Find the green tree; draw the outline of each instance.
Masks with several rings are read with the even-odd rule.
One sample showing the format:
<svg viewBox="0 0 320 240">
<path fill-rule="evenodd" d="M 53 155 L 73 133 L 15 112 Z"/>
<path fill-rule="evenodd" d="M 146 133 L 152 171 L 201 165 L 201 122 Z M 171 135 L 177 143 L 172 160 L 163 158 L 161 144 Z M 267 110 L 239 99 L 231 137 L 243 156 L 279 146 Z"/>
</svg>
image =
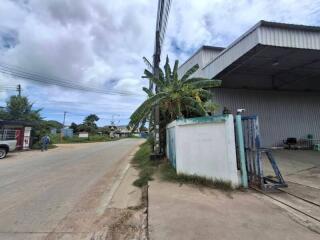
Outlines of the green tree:
<svg viewBox="0 0 320 240">
<path fill-rule="evenodd" d="M 42 120 L 41 116 L 40 115 L 40 111 L 43 109 L 33 109 L 33 104 L 29 102 L 28 98 L 23 96 L 11 96 L 7 102 L 5 108 L 0 110 L 0 118 L 6 120 L 17 120 L 34 121 L 38 121 Z"/>
<path fill-rule="evenodd" d="M 172 72 L 170 66 L 168 57 L 167 57 L 163 72 L 160 68 L 159 77 L 157 77 L 152 73 L 146 69 L 144 72 L 145 76 L 143 77 L 147 78 L 156 85 L 158 89 L 158 93 L 154 94 L 148 89 L 144 87 L 143 89 L 148 95 L 148 99 L 141 104 L 131 116 L 129 125 L 134 128 L 138 127 L 141 122 L 150 115 L 154 106 L 159 103 L 162 122 L 162 127 L 163 127 L 170 122 L 179 118 L 188 117 L 203 116 L 208 115 L 204 104 L 212 97 L 209 89 L 215 87 L 220 86 L 221 82 L 220 80 L 214 80 L 203 78 L 190 78 L 190 76 L 196 72 L 200 67 L 196 65 L 189 69 L 180 79 L 178 75 L 178 60 L 176 60 Z"/>
<path fill-rule="evenodd" d="M 102 134 L 106 135 L 109 135 L 111 131 L 110 127 L 109 126 L 106 126 L 98 128 L 98 132 L 99 130 Z"/>
<path fill-rule="evenodd" d="M 96 126 L 95 122 L 99 120 L 99 117 L 95 114 L 91 114 L 89 115 L 84 119 L 84 123 L 88 125 L 95 126 Z"/>
<path fill-rule="evenodd" d="M 81 124 L 78 126 L 78 130 L 80 131 L 84 131 L 88 132 L 92 134 L 95 134 L 98 128 L 95 122 L 99 120 L 99 117 L 95 114 L 91 114 L 84 118 L 83 124 Z"/>
<path fill-rule="evenodd" d="M 78 125 L 76 123 L 72 122 L 70 126 L 71 130 L 72 128 L 74 133 L 78 132 Z"/>
<path fill-rule="evenodd" d="M 163 72 L 160 68 L 159 77 L 157 77 L 147 69 L 144 72 L 144 78 L 148 78 L 152 83 L 156 85 L 158 92 L 154 94 L 149 89 L 144 87 L 143 90 L 147 93 L 148 97 L 133 113 L 130 118 L 129 126 L 133 129 L 144 125 L 145 119 L 149 118 L 149 124 L 152 125 L 153 119 L 151 114 L 155 105 L 159 104 L 160 114 L 160 134 L 162 142 L 159 143 L 163 150 L 165 146 L 165 128 L 168 123 L 179 118 L 185 118 L 209 115 L 212 111 L 212 103 L 209 110 L 209 104 L 206 104 L 207 101 L 211 101 L 212 95 L 210 89 L 221 85 L 221 81 L 204 78 L 190 78 L 199 69 L 199 65 L 196 65 L 191 68 L 180 78 L 178 75 L 179 62 L 176 60 L 172 71 L 167 57 Z M 151 67 L 153 66 L 144 58 L 148 66 Z"/>
</svg>

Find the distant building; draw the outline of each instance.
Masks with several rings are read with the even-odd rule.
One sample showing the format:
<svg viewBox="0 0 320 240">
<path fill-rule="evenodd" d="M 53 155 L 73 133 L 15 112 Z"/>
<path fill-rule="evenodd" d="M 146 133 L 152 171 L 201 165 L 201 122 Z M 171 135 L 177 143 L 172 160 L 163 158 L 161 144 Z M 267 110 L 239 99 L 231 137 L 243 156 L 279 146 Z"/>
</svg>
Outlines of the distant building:
<svg viewBox="0 0 320 240">
<path fill-rule="evenodd" d="M 79 134 L 79 138 L 88 138 L 89 137 L 89 133 L 87 132 L 80 132 Z"/>
<path fill-rule="evenodd" d="M 119 125 L 121 126 L 117 126 L 117 133 L 120 134 L 120 137 L 128 137 L 131 133 L 131 132 L 127 127 L 127 125 Z"/>
<path fill-rule="evenodd" d="M 62 134 L 64 137 L 68 137 L 72 138 L 73 136 L 73 129 L 69 128 L 64 128 L 62 129 L 61 130 Z"/>
<path fill-rule="evenodd" d="M 0 129 L 1 131 L 8 130 L 13 134 L 15 134 L 15 139 L 17 140 L 17 144 L 16 148 L 17 150 L 28 149 L 32 146 L 31 130 L 34 125 L 34 123 L 26 121 L 12 120 L 0 120 Z"/>
</svg>

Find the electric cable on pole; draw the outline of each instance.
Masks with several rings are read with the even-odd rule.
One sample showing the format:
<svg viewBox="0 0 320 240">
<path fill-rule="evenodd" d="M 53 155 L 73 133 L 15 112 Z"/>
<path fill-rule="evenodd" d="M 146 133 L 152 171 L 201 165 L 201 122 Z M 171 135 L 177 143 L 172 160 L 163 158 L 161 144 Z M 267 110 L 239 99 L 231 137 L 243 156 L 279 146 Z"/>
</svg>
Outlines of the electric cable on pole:
<svg viewBox="0 0 320 240">
<path fill-rule="evenodd" d="M 165 35 L 170 8 L 171 4 L 171 0 L 158 0 L 157 20 L 156 22 L 155 43 L 153 59 L 153 73 L 156 79 L 159 77 L 159 67 L 161 59 L 160 60 L 161 54 L 161 50 Z M 159 103 L 154 108 L 154 142 L 152 158 L 159 159 L 163 154 L 163 150 L 160 145 L 161 141 L 160 130 L 160 114 Z M 150 80 L 149 90 L 153 90 L 153 85 Z M 156 94 L 159 90 L 156 85 L 155 90 Z"/>
</svg>

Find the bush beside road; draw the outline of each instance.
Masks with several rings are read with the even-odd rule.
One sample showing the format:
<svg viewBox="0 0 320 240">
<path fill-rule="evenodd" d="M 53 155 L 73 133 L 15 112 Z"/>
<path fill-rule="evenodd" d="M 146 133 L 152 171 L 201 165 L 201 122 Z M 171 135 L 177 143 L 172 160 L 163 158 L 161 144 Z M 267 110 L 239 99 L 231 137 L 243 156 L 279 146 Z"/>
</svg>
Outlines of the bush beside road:
<svg viewBox="0 0 320 240">
<path fill-rule="evenodd" d="M 89 135 L 89 137 L 87 138 L 81 138 L 77 136 L 69 137 L 64 137 L 61 139 L 60 135 L 56 134 L 57 135 L 50 135 L 51 143 L 54 144 L 58 144 L 77 143 L 83 143 L 98 142 L 102 142 L 113 141 L 118 140 L 123 138 L 110 138 L 109 136 L 103 135 Z"/>
</svg>

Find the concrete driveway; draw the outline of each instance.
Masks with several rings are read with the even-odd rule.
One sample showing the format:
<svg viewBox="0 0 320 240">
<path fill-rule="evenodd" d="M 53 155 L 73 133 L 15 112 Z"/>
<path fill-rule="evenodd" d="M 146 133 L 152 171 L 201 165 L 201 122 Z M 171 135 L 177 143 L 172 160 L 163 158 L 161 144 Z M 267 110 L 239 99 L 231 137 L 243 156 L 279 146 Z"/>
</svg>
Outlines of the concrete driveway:
<svg viewBox="0 0 320 240">
<path fill-rule="evenodd" d="M 289 183 L 303 184 L 303 185 L 317 189 L 320 189 L 320 152 L 309 150 L 274 150 L 273 154 L 279 167 L 281 172 L 285 178 Z M 266 167 L 267 174 L 273 172 L 270 172 L 271 167 L 268 163 Z"/>
<path fill-rule="evenodd" d="M 292 209 L 303 214 L 308 218 L 310 218 L 320 223 L 320 152 L 305 150 L 274 150 L 273 154 L 283 176 L 288 186 L 287 188 L 283 188 L 280 192 L 267 194 L 268 196 L 277 201 L 285 204 Z M 264 158 L 266 176 L 274 174 L 270 165 Z"/>
<path fill-rule="evenodd" d="M 35 151 L 15 153 L 10 154 L 6 159 L 0 161 L 0 240 L 21 239 L 25 240 L 32 239 L 81 239 L 85 239 L 91 231 L 95 231 L 96 226 L 106 224 L 108 216 L 104 216 L 106 205 L 110 199 L 110 195 L 122 174 L 128 165 L 128 157 L 143 141 L 135 139 L 127 139 L 112 142 L 62 145 L 46 152 Z"/>
<path fill-rule="evenodd" d="M 278 192 L 261 194 L 253 190 L 243 191 L 236 191 L 228 193 L 212 189 L 170 183 L 158 180 L 150 182 L 149 191 L 149 221 L 150 239 L 160 240 L 165 239 L 183 240 L 192 239 L 228 239 L 232 240 L 253 239 L 273 240 L 277 239 L 304 240 L 320 239 L 320 153 L 313 151 L 298 151 L 278 150 L 273 152 L 279 167 L 289 187 Z M 272 175 L 271 166 L 266 162 L 264 168 L 266 175 Z"/>
</svg>

